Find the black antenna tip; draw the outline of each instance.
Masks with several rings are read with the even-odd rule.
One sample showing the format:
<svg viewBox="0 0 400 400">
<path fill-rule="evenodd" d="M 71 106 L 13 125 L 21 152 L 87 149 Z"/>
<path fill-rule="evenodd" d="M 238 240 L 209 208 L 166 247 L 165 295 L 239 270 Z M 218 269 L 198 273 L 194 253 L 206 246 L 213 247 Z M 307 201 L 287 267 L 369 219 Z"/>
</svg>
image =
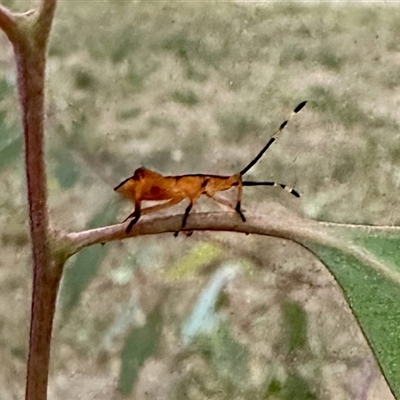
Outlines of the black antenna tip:
<svg viewBox="0 0 400 400">
<path fill-rule="evenodd" d="M 290 193 L 296 197 L 298 197 L 299 199 L 300 195 L 297 191 L 296 192 L 293 188 Z"/>
<path fill-rule="evenodd" d="M 288 120 L 284 121 L 281 125 L 279 129 L 279 131 L 283 130 L 288 123 Z"/>
<path fill-rule="evenodd" d="M 294 113 L 297 113 L 302 110 L 307 103 L 307 101 L 304 101 L 298 105 L 294 110 Z"/>
</svg>

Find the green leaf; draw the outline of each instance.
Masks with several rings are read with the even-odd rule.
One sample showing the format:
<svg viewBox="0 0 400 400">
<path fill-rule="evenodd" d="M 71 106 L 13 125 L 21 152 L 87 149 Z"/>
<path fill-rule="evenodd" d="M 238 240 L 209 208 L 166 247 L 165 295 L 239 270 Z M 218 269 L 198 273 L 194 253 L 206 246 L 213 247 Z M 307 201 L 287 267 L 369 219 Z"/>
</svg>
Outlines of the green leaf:
<svg viewBox="0 0 400 400">
<path fill-rule="evenodd" d="M 400 273 L 400 234 L 396 228 L 343 226 L 337 232 L 343 241 L 341 245 L 334 246 L 307 243 L 306 245 L 328 268 L 343 290 L 344 294 L 370 345 L 395 396 L 400 399 Z"/>
</svg>

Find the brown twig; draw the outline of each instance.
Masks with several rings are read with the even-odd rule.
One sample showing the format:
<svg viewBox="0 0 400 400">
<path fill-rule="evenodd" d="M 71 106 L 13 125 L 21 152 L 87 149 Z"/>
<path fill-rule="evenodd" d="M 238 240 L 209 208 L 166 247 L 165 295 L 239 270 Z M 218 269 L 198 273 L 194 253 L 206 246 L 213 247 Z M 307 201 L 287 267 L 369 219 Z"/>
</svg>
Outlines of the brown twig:
<svg viewBox="0 0 400 400">
<path fill-rule="evenodd" d="M 273 236 L 296 241 L 314 234 L 311 225 L 318 227 L 316 222 L 299 217 L 293 214 L 288 214 L 288 210 L 276 203 L 270 203 L 268 209 L 268 216 L 246 214 L 247 223 L 243 223 L 235 212 L 220 212 L 194 213 L 190 215 L 185 230 L 191 231 L 204 230 L 238 232 Z M 126 234 L 126 224 L 119 224 L 78 232 L 74 232 L 60 235 L 66 242 L 68 248 L 67 252 L 69 256 L 90 245 L 124 239 L 137 236 L 173 232 L 179 231 L 182 221 L 182 215 L 162 216 L 154 214 L 147 216 L 143 216 L 130 232 Z"/>
<path fill-rule="evenodd" d="M 325 223 L 303 218 L 291 212 L 279 204 L 271 202 L 265 206 L 266 214 L 258 215 L 246 213 L 247 222 L 243 223 L 234 212 L 195 213 L 190 215 L 185 230 L 192 231 L 202 230 L 215 231 L 225 231 L 276 237 L 293 241 L 313 252 L 312 247 L 316 245 L 330 246 L 356 258 L 366 265 L 400 285 L 400 274 L 393 269 L 377 260 L 373 255 L 341 235 L 337 235 L 333 229 L 334 223 L 327 227 Z M 182 215 L 166 216 L 153 215 L 143 217 L 132 229 L 129 234 L 125 232 L 126 224 L 120 224 L 79 232 L 60 234 L 60 242 L 63 243 L 62 256 L 67 257 L 89 246 L 136 236 L 174 232 L 179 231 L 182 221 Z M 339 223 L 337 228 L 343 228 Z"/>
<path fill-rule="evenodd" d="M 56 0 L 42 0 L 39 10 L 39 14 L 37 20 L 37 27 L 35 32 L 36 36 L 36 39 L 38 47 L 46 48 L 47 40 L 49 36 L 56 7 Z"/>
<path fill-rule="evenodd" d="M 0 6 L 0 29 L 3 30 L 9 39 L 11 43 L 15 42 L 17 40 L 18 32 L 18 26 L 17 24 L 15 15 L 11 13 L 8 9 L 1 5 Z"/>
</svg>

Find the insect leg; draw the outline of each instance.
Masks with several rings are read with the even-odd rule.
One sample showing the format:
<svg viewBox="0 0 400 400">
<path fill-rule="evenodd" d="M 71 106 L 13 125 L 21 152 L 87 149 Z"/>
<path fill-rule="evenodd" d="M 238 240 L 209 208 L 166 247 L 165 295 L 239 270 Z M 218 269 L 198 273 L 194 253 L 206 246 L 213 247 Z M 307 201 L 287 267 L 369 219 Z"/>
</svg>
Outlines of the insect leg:
<svg viewBox="0 0 400 400">
<path fill-rule="evenodd" d="M 187 220 L 190 212 L 193 206 L 193 202 L 191 201 L 185 210 L 184 216 L 182 222 L 181 229 L 183 229 L 186 225 Z M 176 231 L 174 234 L 175 237 L 177 237 L 179 233 L 179 231 Z"/>
<path fill-rule="evenodd" d="M 182 230 L 186 225 L 187 219 L 191 210 L 193 206 L 193 205 L 192 201 L 187 207 L 185 211 L 184 216 L 182 222 Z"/>
<path fill-rule="evenodd" d="M 241 210 L 241 206 L 242 190 L 242 183 L 240 180 L 238 187 L 238 192 L 237 203 L 235 209 L 235 210 L 240 216 L 243 222 L 246 222 L 246 219 Z"/>
<path fill-rule="evenodd" d="M 140 202 L 136 202 L 135 205 L 135 211 L 131 214 L 128 217 L 124 222 L 128 219 L 132 217 L 134 218 L 129 222 L 129 223 L 126 229 L 126 233 L 129 233 L 134 225 L 137 223 L 140 218 L 141 214 L 141 204 Z"/>
<path fill-rule="evenodd" d="M 135 211 L 128 216 L 123 222 L 123 223 L 127 221 L 128 219 L 133 218 L 130 222 L 126 230 L 127 233 L 129 233 L 134 225 L 136 224 L 141 216 L 166 208 L 168 208 L 176 204 L 180 203 L 183 199 L 184 198 L 178 197 L 173 199 L 172 199 L 165 203 L 160 204 L 153 206 L 148 207 L 141 210 L 140 205 L 140 203 L 136 205 L 135 210 Z"/>
<path fill-rule="evenodd" d="M 143 209 L 141 212 L 142 215 L 148 214 L 153 212 L 161 210 L 167 208 L 171 207 L 183 201 L 184 197 L 176 197 L 164 203 L 148 207 Z"/>
<path fill-rule="evenodd" d="M 198 194 L 195 198 L 189 198 L 190 202 L 185 211 L 182 222 L 181 229 L 185 228 L 189 214 L 193 206 L 197 200 L 199 196 Z M 178 231 L 174 233 L 174 236 L 177 237 L 179 233 L 179 231 Z"/>
<path fill-rule="evenodd" d="M 235 206 L 233 205 L 227 200 L 216 196 L 208 195 L 208 197 L 218 203 L 228 207 L 234 210 L 235 210 Z"/>
<path fill-rule="evenodd" d="M 135 216 L 136 216 L 136 209 L 135 211 L 128 215 L 121 223 L 124 223 L 128 220 Z"/>
</svg>

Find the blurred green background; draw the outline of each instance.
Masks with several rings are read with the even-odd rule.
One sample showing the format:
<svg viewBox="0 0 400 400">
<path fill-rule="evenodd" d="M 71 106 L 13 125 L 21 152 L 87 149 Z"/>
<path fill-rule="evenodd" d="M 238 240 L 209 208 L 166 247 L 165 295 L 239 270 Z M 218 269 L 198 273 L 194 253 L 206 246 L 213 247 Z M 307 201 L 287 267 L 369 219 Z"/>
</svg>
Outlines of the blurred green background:
<svg viewBox="0 0 400 400">
<path fill-rule="evenodd" d="M 299 200 L 275 188 L 245 188 L 243 204 L 247 212 L 263 213 L 263 203 L 273 199 L 313 219 L 352 223 L 399 225 L 400 156 L 398 116 L 400 76 L 400 10 L 395 5 L 210 3 L 209 2 L 59 2 L 49 47 L 47 99 L 47 159 L 50 215 L 55 229 L 76 230 L 114 223 L 124 218 L 133 208 L 115 195 L 112 188 L 142 164 L 165 174 L 208 173 L 229 175 L 238 171 L 252 159 L 294 107 L 302 100 L 310 101 L 249 175 L 253 179 L 276 180 L 295 187 L 303 196 Z M 335 282 L 323 266 L 302 247 L 281 240 L 229 234 L 195 232 L 192 237 L 165 235 L 141 238 L 89 248 L 70 259 L 60 295 L 53 348 L 49 396 L 58 399 L 324 399 L 393 399 L 370 351 Z M 11 47 L 3 34 L 0 39 L 0 346 L 3 355 L 0 370 L 0 400 L 22 398 L 27 348 L 30 278 L 29 245 L 21 134 Z M 219 209 L 205 199 L 196 206 L 196 210 Z M 26 2 L 8 2 L 13 9 L 26 9 Z M 182 212 L 184 205 L 167 211 Z"/>
</svg>

